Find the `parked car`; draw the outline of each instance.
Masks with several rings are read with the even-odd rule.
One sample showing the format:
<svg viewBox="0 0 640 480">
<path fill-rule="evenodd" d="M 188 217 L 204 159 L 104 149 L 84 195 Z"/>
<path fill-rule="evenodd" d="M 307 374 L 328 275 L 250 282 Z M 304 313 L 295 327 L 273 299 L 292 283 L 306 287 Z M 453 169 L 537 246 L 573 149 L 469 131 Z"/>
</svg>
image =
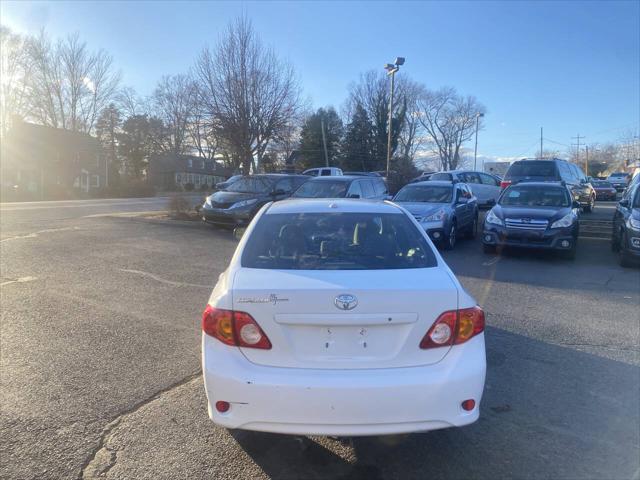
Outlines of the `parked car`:
<svg viewBox="0 0 640 480">
<path fill-rule="evenodd" d="M 397 434 L 468 425 L 478 420 L 486 373 L 484 313 L 451 272 L 418 225 L 400 206 L 385 202 L 337 200 L 288 200 L 264 206 L 244 233 L 230 263 L 213 290 L 202 318 L 202 367 L 210 420 L 229 429 L 256 430 L 287 434 L 352 436 Z"/>
<path fill-rule="evenodd" d="M 625 190 L 629 183 L 630 177 L 628 173 L 624 172 L 616 172 L 609 175 L 607 179 L 614 187 L 617 191 L 621 192 Z"/>
<path fill-rule="evenodd" d="M 592 186 L 588 181 L 582 169 L 577 165 L 561 159 L 535 160 L 529 159 L 525 159 L 514 162 L 509 168 L 501 184 L 503 189 L 512 184 L 523 182 L 564 182 L 569 188 L 574 198 L 580 205 L 585 212 L 590 212 L 594 210 L 596 199 L 596 193 Z"/>
<path fill-rule="evenodd" d="M 509 246 L 556 250 L 561 252 L 568 258 L 575 258 L 579 229 L 579 203 L 573 199 L 570 191 L 563 183 L 538 182 L 511 184 L 501 195 L 497 204 L 486 214 L 483 230 L 483 244 L 485 253 L 494 253 L 497 247 Z"/>
<path fill-rule="evenodd" d="M 383 200 L 388 197 L 387 187 L 383 179 L 377 176 L 373 177 L 353 176 L 344 176 L 319 177 L 313 178 L 303 184 L 293 193 L 292 197 L 299 198 L 358 198 Z"/>
<path fill-rule="evenodd" d="M 430 181 L 458 181 L 467 184 L 477 199 L 480 206 L 489 207 L 495 204 L 501 192 L 500 181 L 495 177 L 489 174 L 483 172 L 463 170 L 448 171 L 435 173 L 430 176 Z"/>
<path fill-rule="evenodd" d="M 204 222 L 216 225 L 236 226 L 248 224 L 259 209 L 265 204 L 272 201 L 281 200 L 290 196 L 300 185 L 309 180 L 309 176 L 299 175 L 273 174 L 259 174 L 257 175 L 244 176 L 229 186 L 224 190 L 216 192 L 207 197 L 200 211 Z"/>
<path fill-rule="evenodd" d="M 596 193 L 596 200 L 616 200 L 617 196 L 617 191 L 610 182 L 601 180 L 591 180 L 591 184 Z"/>
<path fill-rule="evenodd" d="M 405 185 L 395 196 L 393 200 L 412 214 L 427 233 L 433 242 L 446 249 L 453 249 L 459 236 L 463 234 L 470 238 L 474 238 L 477 232 L 478 220 L 478 207 L 477 200 L 467 184 L 442 181 L 427 181 Z"/>
<path fill-rule="evenodd" d="M 342 169 L 335 167 L 323 167 L 321 168 L 316 168 L 308 169 L 303 172 L 303 175 L 316 176 L 338 176 L 343 175 Z"/>
<path fill-rule="evenodd" d="M 237 181 L 243 177 L 243 175 L 234 175 L 229 178 L 223 182 L 218 182 L 215 186 L 217 190 L 223 190 Z"/>
<path fill-rule="evenodd" d="M 612 250 L 619 252 L 619 260 L 621 265 L 626 267 L 631 265 L 640 261 L 640 182 L 636 182 L 626 191 L 618 204 L 615 212 L 613 221 Z"/>
</svg>

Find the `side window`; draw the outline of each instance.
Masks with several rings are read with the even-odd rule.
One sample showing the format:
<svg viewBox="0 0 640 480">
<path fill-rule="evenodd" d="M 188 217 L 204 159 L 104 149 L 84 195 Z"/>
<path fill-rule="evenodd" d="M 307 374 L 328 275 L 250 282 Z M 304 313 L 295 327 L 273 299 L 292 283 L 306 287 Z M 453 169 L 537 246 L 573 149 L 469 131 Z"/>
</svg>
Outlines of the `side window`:
<svg viewBox="0 0 640 480">
<path fill-rule="evenodd" d="M 375 189 L 376 196 L 382 196 L 386 194 L 386 190 L 387 190 L 383 180 L 381 179 L 375 179 L 373 181 Z"/>
<path fill-rule="evenodd" d="M 358 195 L 358 199 L 363 197 L 363 193 L 360 186 L 361 181 L 355 181 L 353 182 L 352 182 L 347 193 L 347 197 L 351 197 L 354 195 Z"/>
<path fill-rule="evenodd" d="M 572 183 L 576 180 L 574 180 L 574 175 L 568 163 L 564 162 L 558 162 L 557 164 L 559 171 L 561 180 Z"/>
<path fill-rule="evenodd" d="M 486 185 L 495 186 L 499 186 L 498 182 L 495 178 L 490 175 L 483 173 L 479 173 L 480 178 L 482 182 L 482 184 Z"/>
<path fill-rule="evenodd" d="M 469 187 L 470 186 L 464 186 L 465 196 L 465 198 L 470 198 L 474 195 Z"/>
<path fill-rule="evenodd" d="M 480 184 L 482 183 L 478 174 L 474 172 L 466 172 L 465 175 L 466 178 L 465 183 L 474 184 Z"/>
<path fill-rule="evenodd" d="M 574 168 L 577 175 L 578 182 L 579 181 L 585 181 L 586 179 L 586 177 L 580 166 L 576 165 L 573 165 Z"/>
<path fill-rule="evenodd" d="M 293 188 L 296 189 L 308 180 L 308 178 L 302 177 L 293 177 L 292 180 L 293 184 Z"/>
<path fill-rule="evenodd" d="M 448 173 L 436 173 L 429 178 L 433 181 L 438 180 L 451 181 L 452 179 L 452 175 Z"/>
<path fill-rule="evenodd" d="M 290 193 L 293 189 L 293 179 L 291 178 L 285 178 L 278 181 L 275 188 L 277 190 L 282 190 L 286 193 Z"/>
<path fill-rule="evenodd" d="M 321 169 L 320 171 L 320 175 L 323 176 L 331 176 L 331 170 L 329 169 Z"/>
<path fill-rule="evenodd" d="M 375 191 L 371 181 L 369 180 L 361 180 L 360 182 L 363 193 L 363 197 L 366 198 L 371 198 L 375 196 Z"/>
</svg>

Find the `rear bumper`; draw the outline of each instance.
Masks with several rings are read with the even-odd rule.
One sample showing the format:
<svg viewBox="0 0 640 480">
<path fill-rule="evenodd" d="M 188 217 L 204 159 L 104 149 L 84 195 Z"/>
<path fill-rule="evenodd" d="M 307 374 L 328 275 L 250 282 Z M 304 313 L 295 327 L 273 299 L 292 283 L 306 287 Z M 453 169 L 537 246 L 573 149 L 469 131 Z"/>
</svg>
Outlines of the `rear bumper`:
<svg viewBox="0 0 640 480">
<path fill-rule="evenodd" d="M 540 234 L 529 232 L 513 232 L 501 226 L 492 226 L 487 228 L 486 224 L 482 238 L 483 244 L 494 246 L 507 246 L 541 249 L 560 250 L 569 250 L 575 247 L 577 239 L 577 230 L 575 233 L 572 227 L 563 228 L 548 230 Z M 563 246 L 563 242 L 569 243 Z"/>
<path fill-rule="evenodd" d="M 483 393 L 486 369 L 484 333 L 464 344 L 453 347 L 441 361 L 433 365 L 407 368 L 338 370 L 302 369 L 267 367 L 250 363 L 237 348 L 228 346 L 203 334 L 203 373 L 210 417 L 214 422 L 228 428 L 306 435 L 336 435 L 347 436 L 397 434 L 467 425 L 478 419 L 480 401 Z M 231 402 L 231 408 L 224 414 L 215 410 L 215 402 L 220 400 Z M 470 413 L 462 409 L 461 401 L 474 398 L 476 405 Z"/>
<path fill-rule="evenodd" d="M 616 200 L 617 196 L 617 191 L 612 192 L 604 191 L 596 191 L 596 199 L 599 200 Z"/>
</svg>

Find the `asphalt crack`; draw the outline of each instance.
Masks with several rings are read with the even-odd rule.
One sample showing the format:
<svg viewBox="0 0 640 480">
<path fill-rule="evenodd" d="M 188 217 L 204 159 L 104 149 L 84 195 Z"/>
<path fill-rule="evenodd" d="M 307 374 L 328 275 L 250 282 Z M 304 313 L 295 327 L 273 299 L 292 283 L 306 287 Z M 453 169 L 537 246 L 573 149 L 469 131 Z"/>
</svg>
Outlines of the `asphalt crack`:
<svg viewBox="0 0 640 480">
<path fill-rule="evenodd" d="M 113 435 L 119 426 L 129 417 L 151 403 L 162 398 L 166 394 L 199 378 L 202 372 L 198 371 L 167 387 L 157 392 L 152 396 L 134 405 L 130 408 L 122 412 L 113 420 L 105 426 L 100 437 L 98 444 L 83 463 L 78 476 L 78 480 L 87 480 L 99 478 L 104 478 L 109 470 L 115 466 L 117 462 L 117 449 L 112 449 L 108 444 Z"/>
<path fill-rule="evenodd" d="M 120 271 L 135 274 L 152 279 L 158 282 L 173 286 L 190 287 L 197 287 L 210 289 L 213 288 L 211 285 L 206 285 L 175 281 L 166 279 L 158 276 L 151 273 L 139 270 L 129 269 L 120 268 Z"/>
</svg>

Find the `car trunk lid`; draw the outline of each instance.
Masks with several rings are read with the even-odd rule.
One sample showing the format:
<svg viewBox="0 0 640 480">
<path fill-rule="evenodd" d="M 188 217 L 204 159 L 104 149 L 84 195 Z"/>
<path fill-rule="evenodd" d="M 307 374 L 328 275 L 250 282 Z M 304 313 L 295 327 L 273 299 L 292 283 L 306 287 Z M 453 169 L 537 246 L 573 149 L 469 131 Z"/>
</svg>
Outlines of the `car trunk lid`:
<svg viewBox="0 0 640 480">
<path fill-rule="evenodd" d="M 458 307 L 458 294 L 456 286 L 444 268 L 380 270 L 278 270 L 241 268 L 235 275 L 233 289 L 234 310 L 247 312 L 255 319 L 272 343 L 272 350 L 240 349 L 250 362 L 262 365 L 298 368 L 341 369 L 406 367 L 436 363 L 446 355 L 450 347 L 421 350 L 419 345 L 422 338 L 441 313 Z"/>
</svg>

